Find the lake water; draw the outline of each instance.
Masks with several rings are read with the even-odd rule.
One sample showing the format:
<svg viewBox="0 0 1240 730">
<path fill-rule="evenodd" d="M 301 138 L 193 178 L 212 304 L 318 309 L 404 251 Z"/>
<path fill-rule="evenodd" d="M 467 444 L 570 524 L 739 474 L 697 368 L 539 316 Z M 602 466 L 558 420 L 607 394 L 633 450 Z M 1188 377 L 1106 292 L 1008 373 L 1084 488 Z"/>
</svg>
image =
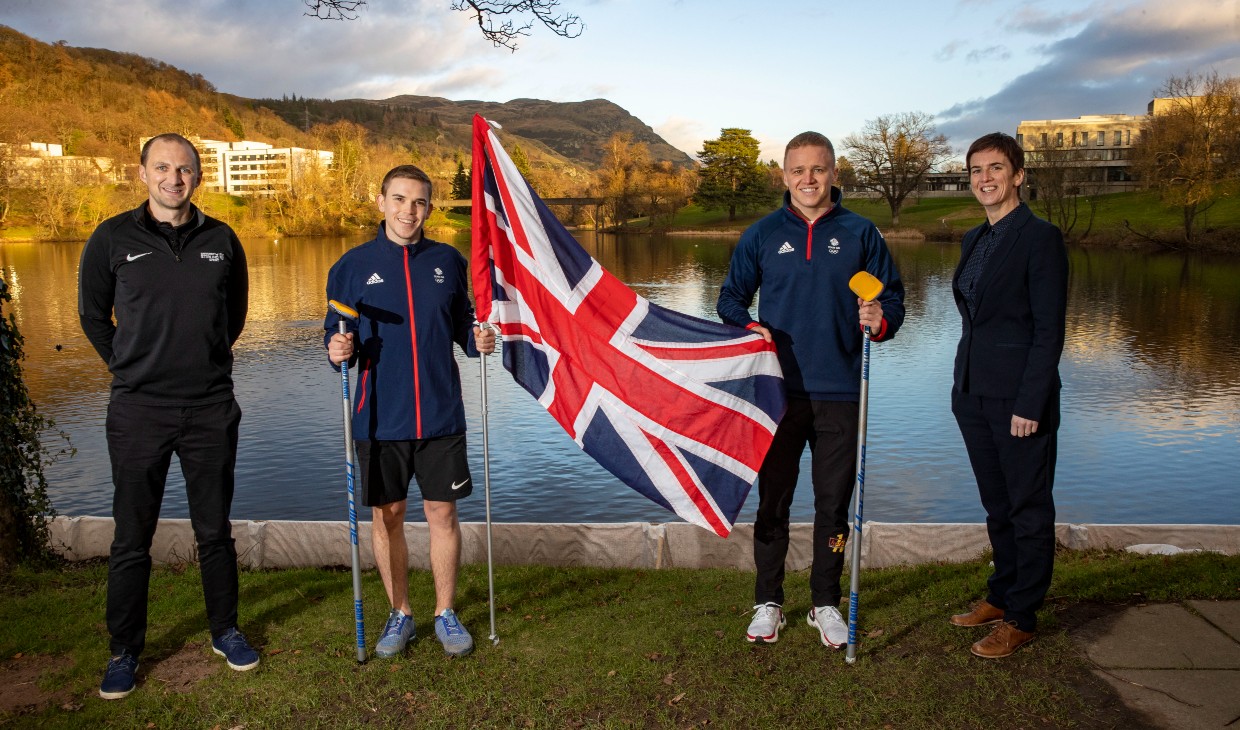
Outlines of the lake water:
<svg viewBox="0 0 1240 730">
<path fill-rule="evenodd" d="M 1111 250 L 1072 249 L 1066 350 L 1061 364 L 1064 406 L 1055 494 L 1060 522 L 1240 524 L 1240 259 Z M 234 518 L 345 520 L 339 376 L 327 365 L 321 341 L 326 271 L 343 252 L 364 238 L 245 240 L 251 268 L 251 316 L 236 349 L 235 389 L 243 412 Z M 984 519 L 963 446 L 949 408 L 952 362 L 961 324 L 949 291 L 958 244 L 890 243 L 906 283 L 908 317 L 896 340 L 873 347 L 865 516 L 880 521 L 977 522 Z M 34 400 L 71 438 L 78 454 L 55 463 L 47 473 L 56 510 L 67 515 L 110 515 L 111 488 L 103 425 L 110 375 L 79 329 L 76 308 L 76 270 L 82 243 L 0 243 L 0 268 L 13 290 L 12 310 L 26 339 L 25 373 Z M 621 484 L 581 452 L 493 357 L 488 360 L 493 518 L 501 522 L 666 521 L 674 517 Z M 580 236 L 591 255 L 642 295 L 661 305 L 710 319 L 735 239 L 593 235 Z M 478 361 L 460 357 L 477 489 L 462 505 L 463 520 L 483 519 Z M 175 462 L 162 514 L 174 518 L 188 515 Z M 792 509 L 794 522 L 812 520 L 812 492 L 804 476 Z M 754 489 L 739 520 L 752 521 L 758 498 Z M 452 242 L 466 252 L 467 235 Z"/>
</svg>

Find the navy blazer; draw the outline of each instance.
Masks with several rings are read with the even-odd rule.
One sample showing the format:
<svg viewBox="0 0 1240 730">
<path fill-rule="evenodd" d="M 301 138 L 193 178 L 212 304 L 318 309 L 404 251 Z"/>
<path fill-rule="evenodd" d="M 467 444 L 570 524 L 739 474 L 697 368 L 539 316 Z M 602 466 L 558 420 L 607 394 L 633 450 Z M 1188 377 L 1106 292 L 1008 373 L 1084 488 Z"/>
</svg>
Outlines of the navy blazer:
<svg viewBox="0 0 1240 730">
<path fill-rule="evenodd" d="M 961 258 L 952 279 L 953 295 L 962 317 L 963 328 L 954 366 L 954 387 L 961 393 L 1014 401 L 1013 415 L 1040 422 L 1048 421 L 1047 405 L 1061 385 L 1057 366 L 1064 346 L 1068 272 L 1068 258 L 1059 228 L 1033 215 L 1028 206 L 1021 202 L 1012 224 L 989 258 L 976 286 L 976 314 L 972 317 L 958 283 L 963 265 L 988 227 L 986 223 L 967 232 L 962 243 Z"/>
</svg>

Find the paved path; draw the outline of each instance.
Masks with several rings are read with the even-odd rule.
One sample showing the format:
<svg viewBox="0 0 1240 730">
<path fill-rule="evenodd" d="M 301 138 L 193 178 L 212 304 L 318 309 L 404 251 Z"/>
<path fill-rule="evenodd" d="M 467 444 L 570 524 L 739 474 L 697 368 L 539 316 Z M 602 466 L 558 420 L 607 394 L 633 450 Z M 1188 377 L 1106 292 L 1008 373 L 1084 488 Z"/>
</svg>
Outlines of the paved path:
<svg viewBox="0 0 1240 730">
<path fill-rule="evenodd" d="M 1179 603 L 1130 607 L 1117 614 L 1096 619 L 1073 631 L 1073 637 L 1097 666 L 1094 673 L 1111 685 L 1126 705 L 1145 716 L 1153 726 L 1183 730 L 1208 729 L 1219 730 L 1240 730 L 1240 601 L 1187 601 Z"/>
</svg>

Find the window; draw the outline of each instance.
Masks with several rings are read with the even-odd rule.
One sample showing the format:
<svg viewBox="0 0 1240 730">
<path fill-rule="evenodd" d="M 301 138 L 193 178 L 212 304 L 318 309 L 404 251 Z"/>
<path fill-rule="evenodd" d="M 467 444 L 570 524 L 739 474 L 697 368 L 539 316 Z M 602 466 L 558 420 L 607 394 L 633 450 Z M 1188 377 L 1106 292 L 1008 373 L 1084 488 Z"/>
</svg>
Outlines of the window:
<svg viewBox="0 0 1240 730">
<path fill-rule="evenodd" d="M 1122 145 L 1123 133 L 1120 129 L 1113 132 L 1113 146 L 1117 146 L 1117 147 Z"/>
<path fill-rule="evenodd" d="M 1023 147 L 1024 143 L 1024 136 L 1021 132 L 1016 135 L 1016 140 L 1018 144 L 1019 145 Z"/>
<path fill-rule="evenodd" d="M 1055 147 L 1063 147 L 1064 139 L 1063 132 L 1056 132 L 1056 142 Z"/>
<path fill-rule="evenodd" d="M 1048 146 L 1048 133 L 1044 132 L 1041 135 L 1041 143 L 1043 147 Z"/>
<path fill-rule="evenodd" d="M 1106 135 L 1104 131 L 1098 131 L 1096 138 L 1096 146 L 1100 147 L 1105 145 L 1105 137 Z"/>
</svg>

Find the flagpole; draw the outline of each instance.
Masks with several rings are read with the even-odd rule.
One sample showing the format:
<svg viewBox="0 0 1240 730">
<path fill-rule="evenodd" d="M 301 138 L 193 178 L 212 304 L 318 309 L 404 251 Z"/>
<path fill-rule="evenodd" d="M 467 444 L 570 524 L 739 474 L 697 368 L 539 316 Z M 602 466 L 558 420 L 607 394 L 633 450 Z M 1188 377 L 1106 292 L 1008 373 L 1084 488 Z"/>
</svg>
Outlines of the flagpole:
<svg viewBox="0 0 1240 730">
<path fill-rule="evenodd" d="M 487 353 L 481 353 L 480 358 L 480 372 L 482 429 L 486 535 L 490 621 L 490 639 L 495 646 L 500 642 L 496 629 L 496 618 L 493 561 L 492 526 L 490 493 L 488 403 L 487 384 Z M 483 330 L 492 328 L 489 323 L 484 322 L 479 324 Z"/>
</svg>

